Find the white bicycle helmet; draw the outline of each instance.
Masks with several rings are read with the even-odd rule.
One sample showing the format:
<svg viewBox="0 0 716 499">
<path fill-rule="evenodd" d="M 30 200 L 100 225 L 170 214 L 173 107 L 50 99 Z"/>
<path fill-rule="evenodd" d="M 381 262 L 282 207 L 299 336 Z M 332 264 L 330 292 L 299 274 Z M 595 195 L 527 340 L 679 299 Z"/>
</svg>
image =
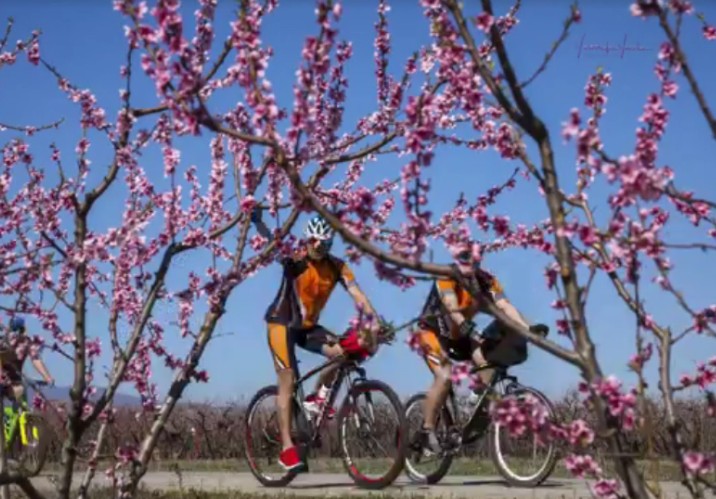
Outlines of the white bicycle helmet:
<svg viewBox="0 0 716 499">
<path fill-rule="evenodd" d="M 325 242 L 326 245 L 330 246 L 333 240 L 334 232 L 331 226 L 320 216 L 316 216 L 309 221 L 306 227 L 305 232 L 306 237 L 310 238 L 314 238 Z"/>
</svg>

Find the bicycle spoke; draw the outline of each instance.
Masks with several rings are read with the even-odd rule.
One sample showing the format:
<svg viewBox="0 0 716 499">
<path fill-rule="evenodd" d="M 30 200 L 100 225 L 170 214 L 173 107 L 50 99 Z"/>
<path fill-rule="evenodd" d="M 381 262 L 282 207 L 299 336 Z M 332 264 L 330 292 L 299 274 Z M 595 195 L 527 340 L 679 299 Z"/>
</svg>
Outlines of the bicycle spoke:
<svg viewBox="0 0 716 499">
<path fill-rule="evenodd" d="M 286 473 L 279 463 L 278 458 L 281 451 L 280 433 L 276 411 L 276 396 L 268 394 L 254 405 L 247 417 L 246 440 L 247 450 L 250 454 L 250 462 L 257 473 L 263 476 L 268 480 L 280 480 Z"/>
<path fill-rule="evenodd" d="M 374 436 L 370 436 L 370 441 L 373 442 L 373 447 L 382 450 L 382 454 L 387 457 L 389 457 L 391 452 L 387 450 L 384 446 L 384 445 L 379 442 Z"/>
<path fill-rule="evenodd" d="M 449 469 L 452 459 L 450 455 L 425 455 L 421 433 L 424 419 L 424 397 L 413 398 L 413 402 L 406 406 L 406 415 L 410 447 L 406 461 L 406 469 L 410 478 L 415 481 L 423 483 L 434 483 L 440 480 Z M 445 448 L 449 446 L 449 439 L 447 415 L 442 411 L 437 415 L 436 426 L 436 433 L 441 444 Z"/>
<path fill-rule="evenodd" d="M 500 473 L 510 482 L 515 484 L 534 485 L 540 483 L 550 475 L 556 462 L 556 450 L 553 444 L 544 441 L 540 436 L 527 429 L 522 435 L 511 435 L 508 429 L 496 423 L 492 431 L 492 438 L 493 458 Z M 555 416 L 548 400 L 536 390 L 524 387 L 518 399 L 528 395 L 536 398 L 545 408 L 550 419 Z"/>
<path fill-rule="evenodd" d="M 402 409 L 396 396 L 394 401 L 387 393 L 385 386 L 376 384 L 371 391 L 363 386 L 348 398 L 342 410 L 339 420 L 339 428 L 344 457 L 353 478 L 362 486 L 373 488 L 381 488 L 383 483 L 391 483 L 403 467 L 403 420 Z"/>
</svg>

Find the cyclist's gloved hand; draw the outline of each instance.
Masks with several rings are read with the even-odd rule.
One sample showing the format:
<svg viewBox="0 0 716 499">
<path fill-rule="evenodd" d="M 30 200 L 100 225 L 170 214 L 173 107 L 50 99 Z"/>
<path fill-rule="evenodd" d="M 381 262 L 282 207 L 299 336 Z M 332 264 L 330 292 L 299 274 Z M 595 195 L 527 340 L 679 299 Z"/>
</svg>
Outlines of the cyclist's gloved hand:
<svg viewBox="0 0 716 499">
<path fill-rule="evenodd" d="M 475 332 L 476 326 L 474 322 L 469 320 L 465 320 L 460 324 L 459 328 L 459 332 L 461 336 L 470 338 Z"/>
<path fill-rule="evenodd" d="M 545 337 L 548 335 L 549 331 L 549 327 L 543 324 L 534 324 L 529 327 L 530 332 L 540 336 Z"/>
<path fill-rule="evenodd" d="M 347 334 L 340 338 L 339 344 L 346 355 L 357 358 L 362 361 L 371 356 L 371 352 L 360 344 L 358 332 L 352 328 Z"/>
</svg>

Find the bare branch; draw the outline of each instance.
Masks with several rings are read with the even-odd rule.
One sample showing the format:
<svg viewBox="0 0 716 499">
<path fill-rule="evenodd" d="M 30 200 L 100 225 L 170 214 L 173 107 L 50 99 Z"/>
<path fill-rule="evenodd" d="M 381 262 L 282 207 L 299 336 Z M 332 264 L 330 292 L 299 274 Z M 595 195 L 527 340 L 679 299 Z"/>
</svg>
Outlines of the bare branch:
<svg viewBox="0 0 716 499">
<path fill-rule="evenodd" d="M 713 138 L 716 139 L 716 119 L 708 105 L 688 62 L 685 54 L 677 36 L 672 30 L 667 17 L 667 13 L 657 2 L 653 5 L 657 10 L 661 26 L 668 38 L 683 69 L 686 78 L 706 120 L 707 124 L 711 130 Z"/>
<path fill-rule="evenodd" d="M 0 50 L 4 49 L 7 43 L 9 36 L 12 31 L 14 20 L 11 16 L 10 18 L 9 16 L 8 21 L 3 38 L 0 41 Z"/>
<path fill-rule="evenodd" d="M 578 11 L 577 4 L 575 1 L 570 8 L 571 12 L 570 17 L 564 21 L 563 31 L 557 41 L 553 43 L 550 51 L 546 54 L 542 63 L 532 76 L 519 85 L 521 88 L 525 88 L 543 72 L 546 70 L 548 64 L 563 42 L 567 39 L 571 25 L 576 22 L 575 16 Z"/>
<path fill-rule="evenodd" d="M 48 124 L 37 127 L 26 125 L 28 126 L 22 126 L 12 125 L 0 122 L 0 130 L 5 129 L 17 131 L 26 133 L 31 134 L 43 131 L 54 128 L 58 128 L 64 122 L 64 118 L 60 118 L 60 119 Z"/>
<path fill-rule="evenodd" d="M 353 161 L 362 158 L 378 151 L 384 146 L 391 142 L 397 135 L 397 132 L 391 132 L 382 139 L 374 144 L 367 146 L 353 154 L 347 154 L 325 160 L 323 163 L 330 165 L 340 163 Z"/>
<path fill-rule="evenodd" d="M 704 252 L 710 250 L 716 250 L 716 244 L 696 243 L 662 243 L 662 246 L 666 248 L 677 249 L 698 249 Z"/>
<path fill-rule="evenodd" d="M 217 122 L 207 112 L 203 118 L 202 117 L 201 123 L 209 129 L 215 132 L 221 133 L 250 143 L 257 144 L 277 148 L 278 144 L 273 140 L 267 138 L 256 136 L 226 127 Z"/>
</svg>

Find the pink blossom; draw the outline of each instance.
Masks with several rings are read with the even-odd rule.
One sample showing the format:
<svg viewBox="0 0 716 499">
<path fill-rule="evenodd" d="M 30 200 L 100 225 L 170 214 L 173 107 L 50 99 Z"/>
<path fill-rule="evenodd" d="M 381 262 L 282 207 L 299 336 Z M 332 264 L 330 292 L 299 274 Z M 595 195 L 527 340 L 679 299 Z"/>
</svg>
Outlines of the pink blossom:
<svg viewBox="0 0 716 499">
<path fill-rule="evenodd" d="M 564 319 L 559 319 L 556 321 L 556 325 L 557 331 L 558 333 L 566 336 L 571 337 L 571 332 L 568 320 Z"/>
<path fill-rule="evenodd" d="M 569 442 L 573 445 L 587 446 L 593 442 L 595 436 L 593 431 L 584 420 L 580 419 L 572 422 L 569 426 L 569 432 L 568 436 Z"/>
<path fill-rule="evenodd" d="M 658 4 L 658 0 L 638 0 L 630 5 L 630 10 L 633 16 L 638 16 L 645 17 L 658 14 L 660 8 Z"/>
<path fill-rule="evenodd" d="M 493 228 L 495 232 L 498 237 L 502 237 L 508 234 L 510 230 L 509 225 L 509 217 L 505 216 L 496 216 L 493 221 Z"/>
<path fill-rule="evenodd" d="M 75 150 L 76 150 L 77 154 L 82 155 L 86 154 L 89 149 L 90 145 L 89 141 L 86 137 L 82 137 L 79 141 Z"/>
<path fill-rule="evenodd" d="M 592 226 L 588 225 L 583 225 L 578 229 L 579 236 L 584 245 L 593 246 L 599 242 L 599 235 Z"/>
<path fill-rule="evenodd" d="M 627 430 L 633 429 L 635 420 L 634 415 L 634 409 L 636 405 L 636 398 L 633 393 L 621 394 L 621 383 L 615 376 L 610 376 L 594 384 L 597 395 L 598 395 L 607 402 L 610 414 L 621 418 L 623 428 Z"/>
<path fill-rule="evenodd" d="M 519 398 L 511 396 L 506 397 L 492 404 L 491 411 L 493 418 L 495 422 L 505 427 L 511 437 L 519 437 L 529 432 L 535 434 L 541 433 L 549 429 L 548 413 L 546 407 L 535 397 L 529 394 Z"/>
<path fill-rule="evenodd" d="M 475 22 L 476 27 L 482 31 L 488 32 L 492 26 L 494 22 L 493 18 L 488 12 L 483 12 L 476 17 Z"/>
<path fill-rule="evenodd" d="M 716 40 L 716 27 L 709 25 L 704 25 L 703 30 L 703 35 L 707 40 L 712 41 Z"/>
<path fill-rule="evenodd" d="M 570 112 L 570 122 L 563 122 L 562 134 L 565 140 L 568 141 L 573 138 L 576 137 L 579 132 L 579 126 L 581 122 L 578 108 L 572 108 Z"/>
<path fill-rule="evenodd" d="M 259 235 L 254 235 L 250 240 L 250 245 L 252 249 L 256 252 L 257 252 L 264 248 L 268 241 L 267 239 Z"/>
<path fill-rule="evenodd" d="M 548 289 L 552 289 L 555 286 L 558 275 L 559 270 L 559 266 L 557 263 L 553 263 L 548 267 L 546 268 L 544 273 L 546 278 L 547 284 Z"/>
<path fill-rule="evenodd" d="M 139 452 L 137 447 L 133 445 L 126 445 L 118 448 L 116 454 L 116 458 L 123 464 L 129 464 L 135 461 L 139 457 Z"/>
<path fill-rule="evenodd" d="M 700 475 L 712 473 L 715 468 L 715 463 L 714 456 L 705 454 L 700 452 L 688 451 L 683 454 L 683 464 L 688 473 L 692 475 Z"/>
<path fill-rule="evenodd" d="M 675 12 L 685 14 L 690 14 L 694 11 L 692 3 L 688 0 L 669 0 L 669 8 Z"/>
<path fill-rule="evenodd" d="M 664 94 L 670 97 L 675 98 L 679 87 L 678 86 L 675 82 L 671 81 L 667 81 L 666 83 L 665 81 L 662 87 Z"/>
<path fill-rule="evenodd" d="M 29 62 L 34 65 L 38 65 L 40 61 L 40 53 L 39 42 L 37 39 L 33 39 L 27 51 L 27 55 Z"/>
<path fill-rule="evenodd" d="M 679 72 L 681 68 L 681 64 L 677 56 L 676 50 L 671 43 L 667 42 L 663 42 L 660 47 L 658 55 L 659 60 L 662 60 L 667 62 L 669 66 L 673 68 L 677 72 Z"/>
<path fill-rule="evenodd" d="M 603 478 L 596 481 L 596 483 L 592 487 L 594 494 L 598 497 L 606 499 L 616 499 L 622 496 L 619 494 L 620 486 L 618 480 L 614 479 L 605 479 Z"/>
<path fill-rule="evenodd" d="M 632 357 L 629 363 L 630 366 L 635 369 L 642 369 L 645 364 L 651 357 L 653 353 L 653 344 L 649 343 L 646 347 Z"/>
<path fill-rule="evenodd" d="M 571 454 L 565 458 L 564 463 L 566 468 L 574 475 L 580 478 L 584 478 L 589 476 L 593 477 L 602 476 L 602 469 L 592 456 L 588 455 L 579 455 Z"/>
<path fill-rule="evenodd" d="M 247 215 L 252 213 L 257 204 L 256 199 L 252 195 L 248 195 L 241 200 L 240 206 L 240 210 Z"/>
<path fill-rule="evenodd" d="M 195 371 L 192 376 L 197 382 L 202 383 L 207 383 L 209 380 L 209 376 L 207 371 L 205 370 L 201 370 L 199 371 Z"/>
</svg>

